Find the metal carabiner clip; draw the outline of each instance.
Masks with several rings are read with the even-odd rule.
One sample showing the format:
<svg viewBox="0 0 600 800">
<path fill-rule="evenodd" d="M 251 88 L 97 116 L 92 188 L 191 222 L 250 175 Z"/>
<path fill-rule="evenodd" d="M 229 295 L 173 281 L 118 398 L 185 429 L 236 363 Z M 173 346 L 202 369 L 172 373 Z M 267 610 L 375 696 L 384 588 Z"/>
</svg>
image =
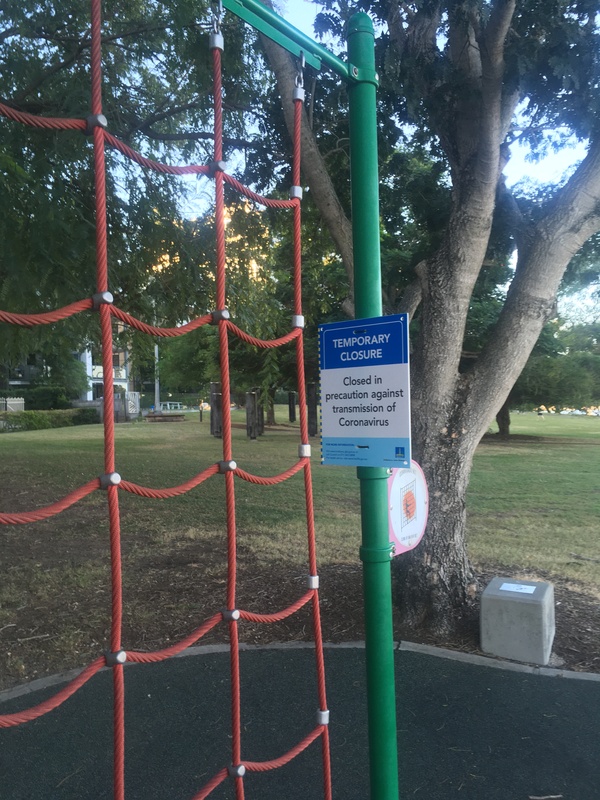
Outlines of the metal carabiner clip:
<svg viewBox="0 0 600 800">
<path fill-rule="evenodd" d="M 298 88 L 303 88 L 304 84 L 304 71 L 306 63 L 304 52 L 301 52 L 300 55 L 299 63 L 295 79 L 295 86 Z"/>
<path fill-rule="evenodd" d="M 213 6 L 212 19 L 212 27 L 213 33 L 218 34 L 221 32 L 221 25 L 223 17 L 223 5 L 221 0 L 220 0 L 216 6 Z"/>
</svg>

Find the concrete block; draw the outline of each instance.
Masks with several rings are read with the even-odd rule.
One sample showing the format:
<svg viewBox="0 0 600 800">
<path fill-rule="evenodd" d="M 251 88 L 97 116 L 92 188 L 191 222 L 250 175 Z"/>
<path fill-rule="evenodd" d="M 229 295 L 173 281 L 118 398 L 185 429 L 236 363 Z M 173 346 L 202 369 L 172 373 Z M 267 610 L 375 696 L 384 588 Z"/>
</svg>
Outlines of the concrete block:
<svg viewBox="0 0 600 800">
<path fill-rule="evenodd" d="M 481 649 L 486 653 L 508 659 L 541 665 L 547 665 L 550 658 L 555 632 L 555 610 L 553 585 L 546 582 L 536 582 L 497 577 L 488 584 L 482 595 L 480 617 Z"/>
</svg>

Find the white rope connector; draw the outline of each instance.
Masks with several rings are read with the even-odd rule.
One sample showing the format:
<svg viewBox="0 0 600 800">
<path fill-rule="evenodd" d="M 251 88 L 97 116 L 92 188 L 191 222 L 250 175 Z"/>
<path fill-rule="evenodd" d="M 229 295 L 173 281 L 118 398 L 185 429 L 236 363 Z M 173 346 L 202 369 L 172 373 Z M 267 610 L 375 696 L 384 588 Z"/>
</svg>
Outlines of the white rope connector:
<svg viewBox="0 0 600 800">
<path fill-rule="evenodd" d="M 114 298 L 111 292 L 106 291 L 97 293 L 92 296 L 93 306 L 93 310 L 99 310 L 100 306 L 104 304 L 111 305 L 114 303 Z"/>
<path fill-rule="evenodd" d="M 217 49 L 223 52 L 224 48 L 224 38 L 221 32 L 211 32 L 209 39 L 209 50 Z"/>
<path fill-rule="evenodd" d="M 308 575 L 307 578 L 307 585 L 308 589 L 315 590 L 319 588 L 319 575 Z"/>
<path fill-rule="evenodd" d="M 100 489 L 107 489 L 111 486 L 118 486 L 121 482 L 121 477 L 119 473 L 115 472 L 104 474 L 100 476 Z"/>
<path fill-rule="evenodd" d="M 237 765 L 228 765 L 228 772 L 231 777 L 243 777 L 246 773 L 246 767 L 242 764 Z"/>
<path fill-rule="evenodd" d="M 289 195 L 290 199 L 297 199 L 301 200 L 303 196 L 303 190 L 301 186 L 293 186 L 290 188 Z"/>
<path fill-rule="evenodd" d="M 220 473 L 223 474 L 227 472 L 234 471 L 237 469 L 237 463 L 233 459 L 229 461 L 220 461 L 218 464 Z"/>
<path fill-rule="evenodd" d="M 212 30 L 209 39 L 209 49 L 215 49 L 224 50 L 224 39 L 221 30 L 221 26 L 223 15 L 223 6 L 220 0 L 216 9 L 213 9 L 212 22 Z"/>
<path fill-rule="evenodd" d="M 317 710 L 317 724 L 320 725 L 327 726 L 329 723 L 329 714 L 330 714 L 329 710 Z"/>
<path fill-rule="evenodd" d="M 93 134 L 94 128 L 99 127 L 103 129 L 107 129 L 108 123 L 106 116 L 103 114 L 97 114 L 93 115 L 89 115 L 86 119 L 86 127 L 85 134 L 89 136 Z"/>
<path fill-rule="evenodd" d="M 299 458 L 311 458 L 311 444 L 300 444 L 298 447 L 298 454 Z"/>
<path fill-rule="evenodd" d="M 230 314 L 229 309 L 225 308 L 218 310 L 213 310 L 211 313 L 212 319 L 210 324 L 216 324 L 222 320 L 230 320 Z"/>
<path fill-rule="evenodd" d="M 229 609 L 222 609 L 221 611 L 222 617 L 224 621 L 238 621 L 240 618 L 240 611 L 237 609 L 227 610 Z"/>
<path fill-rule="evenodd" d="M 293 91 L 293 101 L 301 101 L 303 104 L 305 101 L 305 89 L 301 86 L 296 86 Z"/>
<path fill-rule="evenodd" d="M 105 660 L 107 666 L 112 666 L 121 665 L 127 662 L 127 655 L 126 651 L 121 650 L 116 652 L 105 652 Z"/>
<path fill-rule="evenodd" d="M 219 161 L 214 161 L 208 164 L 209 168 L 209 175 L 214 178 L 216 172 L 226 172 L 227 167 L 227 163 L 223 160 L 217 160 Z"/>
<path fill-rule="evenodd" d="M 292 327 L 295 328 L 304 328 L 305 326 L 305 317 L 302 315 L 293 315 L 292 318 Z"/>
</svg>

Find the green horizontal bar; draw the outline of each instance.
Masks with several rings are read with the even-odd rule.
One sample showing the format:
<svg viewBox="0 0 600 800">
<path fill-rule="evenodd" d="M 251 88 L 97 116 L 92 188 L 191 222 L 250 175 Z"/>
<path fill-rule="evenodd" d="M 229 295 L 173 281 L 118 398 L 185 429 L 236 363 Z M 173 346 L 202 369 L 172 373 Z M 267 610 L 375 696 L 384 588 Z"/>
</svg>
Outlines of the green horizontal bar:
<svg viewBox="0 0 600 800">
<path fill-rule="evenodd" d="M 238 0 L 232 0 L 234 5 L 230 10 L 257 30 L 297 57 L 304 55 L 306 63 L 317 71 L 321 71 L 321 59 L 315 56 L 282 32 L 274 28 L 271 24 L 259 17 L 253 12 L 249 10 Z M 229 8 L 227 0 L 223 4 Z"/>
<path fill-rule="evenodd" d="M 297 56 L 303 53 L 307 62 L 317 69 L 321 67 L 321 63 L 316 63 L 314 59 L 326 65 L 339 75 L 346 80 L 352 80 L 354 76 L 350 73 L 348 65 L 328 50 L 316 42 L 289 23 L 283 18 L 256 0 L 222 0 L 224 7 Z M 309 55 L 315 58 L 310 60 Z"/>
</svg>

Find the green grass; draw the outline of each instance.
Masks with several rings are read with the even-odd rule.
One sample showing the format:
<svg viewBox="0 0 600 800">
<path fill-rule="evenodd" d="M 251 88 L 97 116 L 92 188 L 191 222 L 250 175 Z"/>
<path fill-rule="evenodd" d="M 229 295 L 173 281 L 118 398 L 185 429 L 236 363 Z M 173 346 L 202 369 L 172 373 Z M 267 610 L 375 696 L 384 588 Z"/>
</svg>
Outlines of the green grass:
<svg viewBox="0 0 600 800">
<path fill-rule="evenodd" d="M 500 564 L 523 572 L 541 570 L 549 574 L 584 583 L 591 591 L 599 589 L 598 563 L 587 559 L 600 559 L 600 541 L 598 535 L 598 521 L 600 517 L 600 417 L 545 416 L 542 420 L 532 413 L 512 416 L 511 433 L 519 435 L 506 443 L 485 441 L 476 452 L 468 496 L 468 539 L 470 556 L 475 562 Z M 540 439 L 521 438 L 536 436 Z"/>
<path fill-rule="evenodd" d="M 3 454 L 0 476 L 4 471 L 14 489 L 3 492 L 2 511 L 14 510 L 10 493 L 19 492 L 19 509 L 32 509 L 53 501 L 103 472 L 103 431 L 100 425 L 68 429 L 13 433 L 2 436 Z M 198 414 L 189 416 L 185 423 L 159 424 L 135 423 L 116 425 L 116 468 L 123 478 L 141 485 L 156 488 L 175 486 L 222 458 L 222 442 L 209 435 L 208 414 L 200 424 Z M 289 480 L 273 487 L 256 486 L 236 479 L 237 521 L 243 536 L 242 545 L 250 548 L 259 560 L 281 559 L 300 563 L 306 560 L 306 532 L 303 477 L 301 472 Z M 214 476 L 190 493 L 170 500 L 148 500 L 120 492 L 126 548 L 221 534 L 225 519 L 224 482 L 220 476 Z M 359 542 L 357 483 L 352 468 L 326 468 L 319 465 L 319 449 L 315 439 L 313 463 L 320 476 L 315 482 L 316 512 L 321 542 L 321 557 L 323 561 L 356 562 Z M 244 429 L 234 428 L 234 455 L 239 466 L 250 473 L 267 476 L 282 472 L 296 461 L 299 436 L 286 425 L 283 431 L 268 432 L 254 442 L 248 440 Z M 102 505 L 103 497 L 97 492 L 86 502 L 93 506 Z M 234 422 L 242 422 L 244 412 L 234 412 Z"/>
<path fill-rule="evenodd" d="M 569 437 L 582 438 L 600 441 L 600 417 L 592 416 L 575 416 L 555 414 L 544 414 L 541 418 L 534 412 L 523 413 L 511 412 L 510 434 L 521 435 L 527 435 L 539 437 Z M 499 430 L 494 422 L 490 429 L 494 434 Z"/>
<path fill-rule="evenodd" d="M 511 432 L 529 436 L 542 433 L 545 439 L 484 443 L 476 454 L 468 498 L 468 538 L 470 554 L 476 563 L 492 563 L 527 571 L 539 570 L 586 583 L 592 589 L 598 585 L 596 562 L 574 558 L 573 553 L 590 558 L 600 558 L 600 543 L 597 535 L 600 512 L 600 446 L 600 418 L 548 416 L 540 420 L 535 414 L 514 414 Z M 3 459 L 0 469 L 4 484 L 1 510 L 15 510 L 13 499 L 18 495 L 19 509 L 34 508 L 54 500 L 103 471 L 102 426 L 16 433 L 2 436 Z M 221 458 L 222 443 L 209 435 L 208 414 L 200 424 L 198 415 L 191 415 L 186 422 L 169 425 L 127 424 L 116 426 L 117 469 L 127 480 L 153 487 L 174 486 Z M 224 522 L 223 480 L 217 475 L 187 495 L 168 501 L 149 501 L 120 492 L 122 510 L 125 552 L 216 537 L 221 541 Z M 301 474 L 275 487 L 259 487 L 236 479 L 237 519 L 242 547 L 248 548 L 259 561 L 305 562 L 303 480 Z M 358 484 L 352 468 L 322 467 L 318 460 L 318 443 L 313 442 L 314 487 L 320 559 L 324 563 L 356 563 L 360 536 Z M 250 443 L 243 429 L 234 429 L 234 455 L 240 467 L 252 473 L 269 476 L 284 470 L 297 459 L 297 435 L 286 427 Z M 58 540 L 67 541 L 76 531 L 66 512 L 58 518 Z M 96 492 L 84 506 L 100 521 L 103 513 L 103 496 Z M 279 420 L 287 419 L 280 408 Z M 234 415 L 242 422 L 243 411 Z"/>
</svg>

